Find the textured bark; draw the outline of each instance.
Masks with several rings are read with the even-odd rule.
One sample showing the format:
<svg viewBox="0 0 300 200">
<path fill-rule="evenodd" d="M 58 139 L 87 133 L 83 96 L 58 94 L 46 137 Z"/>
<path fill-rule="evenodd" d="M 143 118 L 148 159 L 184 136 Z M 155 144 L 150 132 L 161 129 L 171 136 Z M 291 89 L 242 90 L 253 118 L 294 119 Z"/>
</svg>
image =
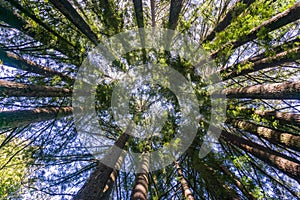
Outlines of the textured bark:
<svg viewBox="0 0 300 200">
<path fill-rule="evenodd" d="M 102 164 L 104 163 L 108 163 L 116 165 L 118 161 L 129 138 L 129 136 L 127 133 L 123 133 L 118 139 L 115 143 L 115 146 L 112 147 L 102 160 L 102 162 L 98 162 L 97 166 L 83 186 L 78 192 L 73 199 L 74 200 L 102 200 L 102 198 L 103 194 L 107 191 L 106 187 L 111 175 L 112 174 L 114 169 L 111 168 L 106 165 Z"/>
<path fill-rule="evenodd" d="M 110 198 L 111 193 L 117 177 L 118 177 L 119 173 L 119 169 L 120 170 L 122 165 L 124 161 L 125 155 L 125 153 L 123 153 L 119 158 L 116 164 L 114 169 L 109 178 L 109 179 L 106 184 L 103 191 L 103 196 L 102 194 L 101 200 L 109 200 Z"/>
<path fill-rule="evenodd" d="M 205 42 L 212 41 L 215 37 L 216 33 L 218 33 L 226 29 L 231 23 L 234 18 L 235 17 L 239 15 L 247 8 L 253 3 L 256 1 L 254 0 L 239 0 L 229 9 L 227 13 L 215 27 L 205 38 L 202 42 L 203 43 L 207 43 Z M 241 3 L 242 3 L 246 5 L 247 6 L 243 9 L 242 9 L 237 5 Z"/>
<path fill-rule="evenodd" d="M 58 76 L 62 78 L 62 79 L 71 83 L 75 82 L 74 81 L 74 79 L 62 73 L 56 71 L 44 66 L 40 65 L 37 64 L 29 60 L 24 59 L 21 57 L 20 57 L 13 53 L 4 51 L 1 48 L 0 51 L 0 58 L 2 61 L 4 65 L 12 67 L 26 71 L 42 75 L 48 77 Z"/>
<path fill-rule="evenodd" d="M 300 99 L 300 82 L 285 82 L 283 83 L 266 84 L 262 85 L 249 86 L 238 88 L 232 88 L 223 90 L 219 93 L 213 93 L 213 98 L 217 98 L 225 94 L 227 98 L 242 98 L 263 99 Z"/>
<path fill-rule="evenodd" d="M 155 20 L 156 16 L 156 5 L 155 0 L 150 0 L 151 6 L 151 20 L 152 24 L 151 24 L 154 29 L 156 26 L 156 18 Z"/>
<path fill-rule="evenodd" d="M 297 20 L 300 19 L 300 2 L 299 2 L 295 4 L 295 5 L 288 9 L 263 22 L 263 23 L 258 26 L 254 28 L 247 34 L 242 36 L 236 40 L 233 41 L 225 44 L 220 48 L 221 49 L 216 51 L 211 54 L 211 58 L 216 58 L 218 55 L 225 47 L 230 46 L 234 49 L 239 47 L 248 42 L 253 40 L 257 38 L 258 33 L 263 29 L 267 29 L 270 32 L 288 24 Z"/>
<path fill-rule="evenodd" d="M 131 200 L 147 200 L 148 198 L 148 194 L 149 176 L 149 156 L 150 156 L 149 152 L 144 152 L 142 156 L 142 161 L 140 164 L 140 172 L 142 173 L 137 173 L 136 176 L 135 184 L 133 188 L 131 196 Z"/>
<path fill-rule="evenodd" d="M 241 111 L 246 113 L 250 115 L 255 114 L 256 114 L 269 120 L 279 120 L 280 123 L 285 124 L 283 123 L 294 124 L 300 124 L 300 114 L 295 113 L 283 112 L 272 110 L 264 110 L 266 111 L 261 110 L 257 110 L 245 108 L 242 108 Z"/>
<path fill-rule="evenodd" d="M 228 143 L 229 143 L 236 146 L 253 155 L 259 159 L 283 172 L 284 173 L 299 182 L 300 182 L 300 162 L 276 151 L 274 151 L 261 145 L 233 134 L 225 131 L 223 130 L 221 134 L 221 139 L 222 139 Z"/>
<path fill-rule="evenodd" d="M 227 119 L 227 123 L 231 124 L 235 127 L 253 134 L 266 139 L 272 143 L 275 144 L 279 144 L 291 149 L 298 151 L 300 150 L 300 136 L 294 135 L 292 134 L 279 131 L 252 123 L 253 122 L 248 122 L 244 120 L 231 119 Z"/>
<path fill-rule="evenodd" d="M 90 27 L 78 13 L 68 1 L 69 0 L 50 0 L 51 3 L 61 12 L 62 12 L 65 17 L 69 20 L 85 35 L 86 35 L 96 46 L 99 42 L 97 35 L 92 31 Z"/>
<path fill-rule="evenodd" d="M 227 80 L 231 78 L 234 78 L 238 76 L 244 75 L 261 70 L 274 67 L 279 66 L 283 64 L 290 63 L 300 59 L 300 47 L 296 47 L 296 48 L 281 52 L 273 56 L 270 56 L 259 59 L 256 59 L 262 57 L 263 54 L 256 57 L 251 58 L 234 65 L 234 66 L 228 68 L 220 71 L 220 73 L 222 76 L 222 80 Z M 246 68 L 239 70 L 240 67 L 243 68 L 243 66 L 247 66 Z"/>
<path fill-rule="evenodd" d="M 19 30 L 25 34 L 42 43 L 45 45 L 58 51 L 69 57 L 73 63 L 74 64 L 79 66 L 81 62 L 80 56 L 77 56 L 81 54 L 72 46 L 68 43 L 66 41 L 57 39 L 51 36 L 51 34 L 48 35 L 44 31 L 41 35 L 40 30 L 37 30 L 34 28 L 19 15 L 13 11 L 4 6 L 0 3 L 0 20 L 10 25 L 10 26 Z M 53 41 L 55 41 L 55 44 L 53 44 Z M 45 35 L 46 35 L 48 36 L 46 38 Z"/>
<path fill-rule="evenodd" d="M 170 10 L 169 19 L 168 29 L 170 29 L 175 30 L 177 26 L 179 18 L 179 15 L 181 11 L 183 4 L 183 0 L 171 0 Z"/>
<path fill-rule="evenodd" d="M 72 95 L 72 91 L 68 89 L 45 86 L 32 85 L 19 83 L 2 80 L 0 80 L 0 96 L 11 97 L 65 97 L 70 96 Z"/>
<path fill-rule="evenodd" d="M 183 193 L 183 196 L 186 198 L 184 199 L 190 200 L 194 200 L 194 197 L 192 193 L 186 180 L 183 175 L 183 173 L 178 162 L 176 160 L 175 162 L 175 166 L 177 170 L 178 175 L 180 178 L 181 185 Z"/>
<path fill-rule="evenodd" d="M 33 123 L 50 120 L 51 119 L 56 119 L 71 115 L 73 111 L 72 107 L 48 107 L 44 108 L 38 108 L 31 110 L 23 110 L 5 111 L 1 111 L 0 114 L 0 128 L 13 128 L 18 127 L 32 123 Z"/>
</svg>

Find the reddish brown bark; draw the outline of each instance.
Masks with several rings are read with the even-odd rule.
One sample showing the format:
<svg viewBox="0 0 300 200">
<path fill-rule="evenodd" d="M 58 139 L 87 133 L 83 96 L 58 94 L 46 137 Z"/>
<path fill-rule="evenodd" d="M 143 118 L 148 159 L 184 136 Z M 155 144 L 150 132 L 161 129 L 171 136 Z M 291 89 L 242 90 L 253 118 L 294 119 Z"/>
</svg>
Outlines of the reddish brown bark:
<svg viewBox="0 0 300 200">
<path fill-rule="evenodd" d="M 29 60 L 24 59 L 21 57 L 13 53 L 4 51 L 1 48 L 0 50 L 0 58 L 2 61 L 4 65 L 12 67 L 26 71 L 42 75 L 48 77 L 58 76 L 62 78 L 62 79 L 71 83 L 75 82 L 74 81 L 74 79 L 62 73 L 56 71 L 47 67 L 40 65 L 37 64 Z"/>
<path fill-rule="evenodd" d="M 44 108 L 38 108 L 31 110 L 23 110 L 5 111 L 1 111 L 0 114 L 0 128 L 6 128 L 10 127 L 12 128 L 21 126 L 32 123 L 53 119 L 57 118 L 56 119 L 67 116 L 71 115 L 73 111 L 72 107 L 48 107 Z"/>
<path fill-rule="evenodd" d="M 192 193 L 186 180 L 183 175 L 183 173 L 178 162 L 176 160 L 175 162 L 175 166 L 177 170 L 178 175 L 180 178 L 181 185 L 183 193 L 183 196 L 186 198 L 184 199 L 190 200 L 194 200 L 194 197 Z"/>
<path fill-rule="evenodd" d="M 149 152 L 144 152 L 142 156 L 142 160 L 140 164 L 140 173 L 137 173 L 136 176 L 135 184 L 133 188 L 131 196 L 131 200 L 147 200 L 148 198 L 148 194 L 149 176 L 149 156 L 150 156 Z"/>
<path fill-rule="evenodd" d="M 73 199 L 74 200 L 102 200 L 102 196 L 107 191 L 106 187 L 112 173 L 113 173 L 113 169 L 102 163 L 104 160 L 104 163 L 117 164 L 120 157 L 123 152 L 123 150 L 129 138 L 129 136 L 127 133 L 123 133 L 118 139 L 115 143 L 115 146 L 112 147 L 102 160 L 102 162 L 98 162 L 98 163 L 95 169 L 91 174 L 88 179 L 82 187 L 78 192 Z"/>
<path fill-rule="evenodd" d="M 0 80 L 0 96 L 11 97 L 65 97 L 70 96 L 72 95 L 72 91 L 68 89 L 64 88 L 60 88 L 45 86 L 32 85 L 13 82 L 2 80 Z"/>
<path fill-rule="evenodd" d="M 221 139 L 230 144 L 234 145 L 247 152 L 253 155 L 268 164 L 276 168 L 297 181 L 300 182 L 300 162 L 283 154 L 276 151 L 274 151 L 261 145 L 233 134 L 225 131 L 223 130 L 221 134 Z"/>
<path fill-rule="evenodd" d="M 231 88 L 223 90 L 219 93 L 213 93 L 213 97 L 218 97 L 224 95 L 228 98 L 242 98 L 263 99 L 300 99 L 300 82 L 285 82 L 283 83 L 279 83 L 269 84 L 250 86 L 238 88 Z"/>
<path fill-rule="evenodd" d="M 266 139 L 272 143 L 275 144 L 279 144 L 291 149 L 298 151 L 300 150 L 300 136 L 294 135 L 292 134 L 279 131 L 252 123 L 253 122 L 248 122 L 244 120 L 231 119 L 227 119 L 227 123 L 229 123 L 233 125 L 233 126 L 242 130 L 247 131 L 253 134 Z"/>
</svg>

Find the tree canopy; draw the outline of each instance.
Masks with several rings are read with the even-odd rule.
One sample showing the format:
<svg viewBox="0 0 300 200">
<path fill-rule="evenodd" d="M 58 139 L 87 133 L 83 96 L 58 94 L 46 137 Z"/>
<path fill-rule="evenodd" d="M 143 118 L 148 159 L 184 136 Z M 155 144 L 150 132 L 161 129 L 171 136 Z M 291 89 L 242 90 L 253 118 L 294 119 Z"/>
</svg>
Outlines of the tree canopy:
<svg viewBox="0 0 300 200">
<path fill-rule="evenodd" d="M 92 199 L 256 199 L 300 199 L 300 27 L 300 2 L 295 0 L 213 0 L 209 1 L 181 0 L 160 1 L 154 0 L 113 1 L 109 0 L 0 0 L 0 177 L 0 199 L 72 199 L 77 200 Z M 170 30 L 162 35 L 163 48 L 148 47 L 149 37 L 159 34 L 163 30 Z M 174 151 L 162 152 L 157 155 L 161 163 L 153 163 L 153 153 L 167 146 Z M 118 91 L 123 83 L 129 83 L 129 97 Z M 124 130 L 120 125 L 125 115 L 123 111 L 128 111 L 129 124 Z M 159 165 L 168 160 L 173 161 L 166 166 L 151 170 L 151 166 Z M 185 144 L 189 145 L 180 155 L 174 156 Z M 154 82 L 146 73 L 156 73 Z M 137 42 L 142 48 L 130 50 Z M 118 118 L 115 113 L 117 108 L 123 114 Z M 94 86 L 87 79 L 96 80 L 96 76 L 98 81 Z M 191 138 L 189 130 L 195 130 L 195 137 Z M 138 79 L 139 73 L 145 73 L 143 79 Z M 91 109 L 93 114 L 86 114 L 86 109 Z M 192 129 L 180 129 L 187 124 Z M 180 35 L 186 36 L 189 41 L 184 41 Z M 192 87 L 185 87 L 185 79 Z M 185 52 L 190 52 L 189 59 L 185 56 Z M 91 85 L 91 95 L 86 87 Z M 194 96 L 198 105 L 192 104 Z M 134 154 L 139 154 L 137 164 Z M 208 141 L 209 149 L 203 148 Z M 172 74 L 175 78 L 169 78 L 167 74 Z M 85 142 L 86 137 L 92 146 Z M 90 70 L 83 71 L 84 66 Z"/>
</svg>

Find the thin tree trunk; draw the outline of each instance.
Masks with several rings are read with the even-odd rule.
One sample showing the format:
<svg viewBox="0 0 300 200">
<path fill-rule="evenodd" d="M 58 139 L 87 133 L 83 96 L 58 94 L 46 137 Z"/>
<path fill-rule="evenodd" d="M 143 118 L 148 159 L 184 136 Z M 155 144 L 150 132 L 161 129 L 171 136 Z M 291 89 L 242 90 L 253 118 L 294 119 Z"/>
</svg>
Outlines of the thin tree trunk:
<svg viewBox="0 0 300 200">
<path fill-rule="evenodd" d="M 150 156 L 149 152 L 144 152 L 142 156 L 142 161 L 140 164 L 140 173 L 137 173 L 136 176 L 135 184 L 133 188 L 131 196 L 131 200 L 147 200 L 148 198 L 148 194 L 149 176 L 149 156 Z"/>
<path fill-rule="evenodd" d="M 156 26 L 156 4 L 155 0 L 150 0 L 151 6 L 151 21 L 152 25 L 151 23 L 152 28 L 155 28 Z"/>
<path fill-rule="evenodd" d="M 49 47 L 54 49 L 62 53 L 70 58 L 73 63 L 74 64 L 78 66 L 80 65 L 81 61 L 80 54 L 78 50 L 77 50 L 72 46 L 68 43 L 63 40 L 59 40 L 51 36 L 46 34 L 49 37 L 45 37 L 45 32 L 44 31 L 41 35 L 40 30 L 36 30 L 20 16 L 13 11 L 4 6 L 0 3 L 0 20 L 8 24 L 12 27 L 17 29 L 29 36 Z M 53 41 L 56 41 L 54 46 Z"/>
<path fill-rule="evenodd" d="M 25 84 L 7 81 L 4 80 L 0 80 L 0 96 L 9 97 L 67 97 L 72 95 L 72 91 L 68 89 L 64 88 L 59 88 L 47 86 L 42 86 Z"/>
<path fill-rule="evenodd" d="M 226 95 L 227 98 L 237 98 L 241 99 L 245 98 L 260 99 L 300 99 L 300 82 L 286 82 L 282 83 L 265 84 L 261 85 L 249 86 L 238 88 L 231 88 L 223 90 L 219 93 L 212 93 L 212 98 L 217 98 L 221 96 Z"/>
<path fill-rule="evenodd" d="M 44 108 L 38 108 L 31 110 L 23 110 L 5 111 L 1 111 L 0 114 L 0 128 L 11 128 L 18 127 L 32 123 L 54 119 L 58 119 L 67 116 L 71 115 L 73 111 L 73 107 L 46 107 Z"/>
<path fill-rule="evenodd" d="M 183 196 L 186 198 L 184 199 L 190 200 L 194 200 L 194 197 L 192 193 L 186 180 L 183 175 L 183 173 L 178 162 L 176 160 L 175 162 L 175 166 L 177 170 L 178 175 L 180 178 L 181 185 L 183 193 Z"/>
<path fill-rule="evenodd" d="M 68 0 L 50 0 L 51 3 L 61 12 L 62 12 L 65 17 L 69 20 L 85 35 L 96 45 L 100 42 L 99 41 L 97 35 L 92 31 L 90 27 L 78 13 L 73 7 L 71 3 L 68 2 Z"/>
<path fill-rule="evenodd" d="M 102 200 L 102 198 L 103 194 L 107 191 L 106 187 L 110 178 L 111 174 L 112 174 L 114 169 L 113 169 L 102 163 L 103 162 L 106 163 L 108 162 L 115 165 L 117 164 L 120 157 L 123 152 L 123 150 L 130 136 L 126 133 L 123 133 L 118 139 L 115 143 L 114 145 L 105 156 L 102 160 L 103 161 L 101 162 L 99 161 L 95 169 L 89 177 L 88 179 L 82 187 L 78 192 L 73 199 L 74 200 Z"/>
<path fill-rule="evenodd" d="M 258 33 L 263 29 L 265 29 L 269 31 L 270 32 L 297 20 L 300 19 L 300 2 L 299 2 L 295 4 L 295 5 L 288 9 L 263 22 L 263 23 L 258 26 L 254 28 L 247 34 L 242 36 L 236 40 L 231 42 L 227 43 L 218 49 L 221 49 L 216 51 L 211 54 L 211 58 L 216 58 L 218 55 L 225 47 L 230 46 L 234 49 L 239 47 L 248 42 L 257 38 L 258 37 Z"/>
<path fill-rule="evenodd" d="M 231 23 L 234 18 L 235 17 L 239 15 L 243 12 L 244 12 L 246 8 L 248 8 L 251 4 L 255 2 L 255 0 L 239 0 L 229 9 L 227 13 L 222 19 L 216 26 L 205 38 L 202 42 L 203 43 L 207 43 L 205 42 L 212 41 L 215 37 L 216 33 L 218 33 L 226 29 Z M 241 2 L 242 3 L 246 5 L 243 10 L 242 8 L 241 10 L 240 6 Z"/>
<path fill-rule="evenodd" d="M 275 144 L 279 144 L 291 149 L 298 151 L 300 150 L 300 136 L 294 135 L 292 134 L 279 131 L 252 123 L 253 122 L 248 122 L 244 120 L 231 119 L 227 119 L 227 123 L 231 124 L 235 127 L 253 134 L 266 139 L 272 143 Z"/>
<path fill-rule="evenodd" d="M 29 60 L 24 59 L 21 57 L 20 57 L 13 53 L 2 51 L 4 50 L 0 49 L 0 59 L 2 60 L 3 64 L 8 66 L 12 67 L 26 71 L 42 75 L 47 77 L 51 77 L 58 76 L 62 78 L 64 80 L 68 82 L 73 83 L 74 81 L 74 79 L 62 73 L 56 71 L 47 67 L 40 65 L 37 64 Z"/>
<path fill-rule="evenodd" d="M 179 15 L 181 11 L 183 4 L 183 0 L 171 0 L 170 10 L 169 19 L 168 29 L 170 29 L 175 30 L 177 26 L 179 18 Z"/>
<path fill-rule="evenodd" d="M 221 134 L 221 139 L 222 139 L 228 143 L 229 143 L 238 147 L 247 152 L 248 152 L 268 164 L 276 168 L 297 181 L 300 183 L 300 162 L 276 151 L 274 151 L 261 145 L 228 132 L 223 130 Z"/>
</svg>

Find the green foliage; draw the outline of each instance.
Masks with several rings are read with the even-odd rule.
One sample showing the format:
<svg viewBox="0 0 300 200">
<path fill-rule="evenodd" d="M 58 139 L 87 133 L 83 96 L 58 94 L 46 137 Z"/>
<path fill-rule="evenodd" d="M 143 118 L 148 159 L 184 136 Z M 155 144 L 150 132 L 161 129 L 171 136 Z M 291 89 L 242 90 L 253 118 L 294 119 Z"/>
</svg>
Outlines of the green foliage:
<svg viewBox="0 0 300 200">
<path fill-rule="evenodd" d="M 0 178 L 1 176 L 0 183 L 0 199 L 4 199 L 14 197 L 15 199 L 18 195 L 17 191 L 22 187 L 22 182 L 26 179 L 26 175 L 27 169 L 33 161 L 32 154 L 33 148 L 27 147 L 23 144 L 24 142 L 20 139 L 15 138 L 7 144 L 1 147 L 0 152 Z M 3 144 L 7 138 L 3 135 L 0 135 L 0 143 Z"/>
</svg>

